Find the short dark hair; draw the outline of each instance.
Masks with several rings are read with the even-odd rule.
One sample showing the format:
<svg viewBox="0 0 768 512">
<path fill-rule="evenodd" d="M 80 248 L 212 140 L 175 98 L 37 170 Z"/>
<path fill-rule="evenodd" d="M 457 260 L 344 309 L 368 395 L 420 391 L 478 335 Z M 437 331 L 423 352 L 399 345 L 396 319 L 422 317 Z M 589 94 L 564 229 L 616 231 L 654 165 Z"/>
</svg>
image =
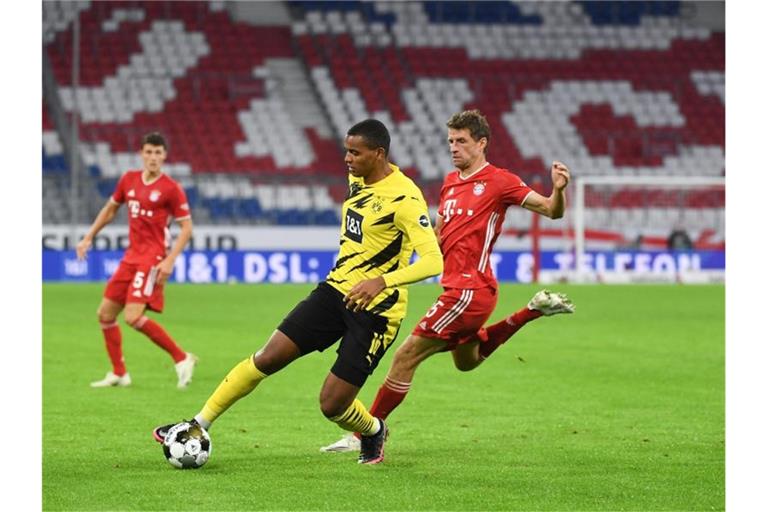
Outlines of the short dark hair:
<svg viewBox="0 0 768 512">
<path fill-rule="evenodd" d="M 483 137 L 487 138 L 486 152 L 490 141 L 490 127 L 486 118 L 482 115 L 480 111 L 476 110 L 469 110 L 454 114 L 446 124 L 448 128 L 456 130 L 468 129 L 471 136 L 475 141 L 479 141 Z"/>
<path fill-rule="evenodd" d="M 346 136 L 361 136 L 364 140 L 367 147 L 371 149 L 383 148 L 385 152 L 385 156 L 388 155 L 390 144 L 390 135 L 388 130 L 382 122 L 375 119 L 367 119 L 352 126 L 348 131 Z"/>
<path fill-rule="evenodd" d="M 155 146 L 161 146 L 167 150 L 167 144 L 165 138 L 158 132 L 150 132 L 143 136 L 141 146 L 142 148 L 147 144 Z"/>
</svg>

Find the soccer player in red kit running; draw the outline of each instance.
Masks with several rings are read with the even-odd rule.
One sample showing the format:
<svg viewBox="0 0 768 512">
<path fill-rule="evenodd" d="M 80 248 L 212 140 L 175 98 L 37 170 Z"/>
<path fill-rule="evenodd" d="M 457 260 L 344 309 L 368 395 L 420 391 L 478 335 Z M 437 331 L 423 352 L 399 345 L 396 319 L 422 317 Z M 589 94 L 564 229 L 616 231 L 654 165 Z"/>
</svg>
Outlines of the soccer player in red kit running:
<svg viewBox="0 0 768 512">
<path fill-rule="evenodd" d="M 84 238 L 77 244 L 76 251 L 79 260 L 85 258 L 94 238 L 102 228 L 113 220 L 122 204 L 128 203 L 129 246 L 117 270 L 108 282 L 97 314 L 113 369 L 103 379 L 91 383 L 91 387 L 130 386 L 131 380 L 123 359 L 121 330 L 116 320 L 123 308 L 126 323 L 149 338 L 173 358 L 178 379 L 177 387 L 185 388 L 191 381 L 197 357 L 182 350 L 159 324 L 145 315 L 146 308 L 161 313 L 164 303 L 163 286 L 173 270 L 175 260 L 189 240 L 192 233 L 191 215 L 184 190 L 178 183 L 162 172 L 162 167 L 167 155 L 166 140 L 158 133 L 148 133 L 142 140 L 141 154 L 144 169 L 128 171 L 120 179 L 113 194 L 99 213 Z M 171 216 L 180 224 L 181 231 L 172 249 L 168 252 L 170 233 L 167 227 Z"/>
<path fill-rule="evenodd" d="M 500 234 L 507 207 L 519 206 L 553 219 L 562 218 L 565 208 L 565 191 L 570 179 L 568 167 L 559 162 L 554 162 L 551 169 L 553 189 L 549 197 L 545 197 L 530 189 L 518 176 L 485 161 L 490 137 L 490 128 L 484 116 L 477 109 L 456 114 L 448 122 L 448 142 L 453 163 L 457 170 L 447 175 L 442 186 L 435 229 L 444 258 L 444 271 L 441 281 L 444 291 L 396 352 L 390 369 L 373 402 L 370 414 L 385 419 L 405 399 L 419 364 L 438 352 L 450 351 L 457 369 L 461 371 L 471 371 L 527 323 L 542 316 L 574 312 L 574 306 L 565 295 L 544 290 L 537 292 L 527 306 L 500 322 L 483 327 L 496 306 L 498 285 L 489 263 L 494 244 Z M 351 434 L 320 450 L 330 452 L 353 451 L 359 449 L 359 438 Z"/>
</svg>

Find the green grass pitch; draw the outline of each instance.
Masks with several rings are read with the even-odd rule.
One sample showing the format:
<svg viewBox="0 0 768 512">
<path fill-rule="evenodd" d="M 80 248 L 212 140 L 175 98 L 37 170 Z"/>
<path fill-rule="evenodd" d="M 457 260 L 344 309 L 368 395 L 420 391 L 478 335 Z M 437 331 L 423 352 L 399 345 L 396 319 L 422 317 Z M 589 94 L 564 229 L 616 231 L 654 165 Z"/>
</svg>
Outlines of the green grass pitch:
<svg viewBox="0 0 768 512">
<path fill-rule="evenodd" d="M 355 454 L 323 454 L 317 448 L 337 439 L 341 432 L 319 413 L 318 392 L 335 356 L 334 350 L 305 357 L 267 380 L 223 416 L 212 429 L 212 460 L 198 471 L 172 469 L 151 437 L 153 426 L 193 416 L 230 368 L 262 345 L 285 314 L 312 288 L 298 285 L 169 285 L 161 322 L 184 347 L 201 357 L 191 388 L 177 391 L 171 358 L 121 321 L 126 362 L 135 384 L 127 389 L 91 389 L 88 382 L 102 377 L 109 367 L 95 313 L 104 285 L 45 284 L 43 288 L 43 509 L 53 510 L 723 510 L 725 505 L 724 462 L 724 286 L 553 286 L 569 294 L 578 308 L 575 315 L 543 318 L 527 326 L 474 372 L 459 373 L 446 353 L 435 356 L 420 368 L 408 398 L 389 420 L 391 432 L 383 465 L 358 466 Z M 411 300 L 398 345 L 438 294 L 437 285 L 411 286 Z M 502 285 L 495 321 L 524 304 L 538 288 L 525 285 Z M 359 396 L 368 405 L 384 377 L 395 350 L 390 351 Z"/>
</svg>

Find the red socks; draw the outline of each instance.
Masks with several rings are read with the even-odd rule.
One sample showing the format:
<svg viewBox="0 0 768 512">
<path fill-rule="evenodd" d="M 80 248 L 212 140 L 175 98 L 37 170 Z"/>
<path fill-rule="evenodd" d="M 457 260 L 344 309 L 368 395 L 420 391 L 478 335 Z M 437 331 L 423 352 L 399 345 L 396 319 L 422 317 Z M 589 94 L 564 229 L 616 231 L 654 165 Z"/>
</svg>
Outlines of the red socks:
<svg viewBox="0 0 768 512">
<path fill-rule="evenodd" d="M 186 358 L 186 353 L 180 348 L 160 325 L 147 317 L 143 315 L 133 327 L 147 336 L 156 344 L 171 355 L 176 364 Z"/>
<path fill-rule="evenodd" d="M 482 328 L 478 334 L 482 341 L 479 346 L 480 356 L 484 359 L 490 356 L 496 349 L 510 338 L 521 328 L 527 323 L 542 316 L 542 312 L 525 307 L 520 310 L 509 317 L 495 324 Z"/>
<path fill-rule="evenodd" d="M 374 416 L 385 420 L 391 412 L 403 401 L 410 388 L 411 384 L 397 381 L 387 376 L 384 382 L 380 388 L 369 411 Z"/>
<path fill-rule="evenodd" d="M 369 410 L 372 416 L 379 418 L 383 420 L 387 418 L 390 413 L 404 400 L 410 388 L 411 384 L 397 381 L 387 376 L 384 382 L 379 389 L 372 405 Z M 359 439 L 360 433 L 354 433 Z"/>
<path fill-rule="evenodd" d="M 122 340 L 120 328 L 116 321 L 110 322 L 100 322 L 105 342 L 106 347 L 113 369 L 113 373 L 118 376 L 123 376 L 126 372 L 122 350 Z"/>
</svg>

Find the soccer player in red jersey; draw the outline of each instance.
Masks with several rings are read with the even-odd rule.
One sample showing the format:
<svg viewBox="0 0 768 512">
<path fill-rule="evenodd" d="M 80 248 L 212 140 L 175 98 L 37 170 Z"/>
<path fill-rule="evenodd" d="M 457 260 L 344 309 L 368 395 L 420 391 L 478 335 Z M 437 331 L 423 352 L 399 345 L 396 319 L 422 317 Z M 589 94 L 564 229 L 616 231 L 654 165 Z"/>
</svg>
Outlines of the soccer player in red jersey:
<svg viewBox="0 0 768 512">
<path fill-rule="evenodd" d="M 444 291 L 417 324 L 411 334 L 396 351 L 391 367 L 373 402 L 370 414 L 385 419 L 405 399 L 417 367 L 426 359 L 439 352 L 450 351 L 457 369 L 463 371 L 472 370 L 527 323 L 542 316 L 574 312 L 574 306 L 565 295 L 544 290 L 537 293 L 526 306 L 500 322 L 483 327 L 496 306 L 498 285 L 489 263 L 493 247 L 500 233 L 507 207 L 518 206 L 554 219 L 562 217 L 566 208 L 565 191 L 570 179 L 569 169 L 561 162 L 554 162 L 551 169 L 553 190 L 547 198 L 530 189 L 517 175 L 486 162 L 486 155 L 490 137 L 490 128 L 484 116 L 476 109 L 455 114 L 448 122 L 448 142 L 455 170 L 446 176 L 441 191 L 435 230 L 443 253 L 444 269 L 441 281 Z M 322 448 L 321 451 L 355 451 L 359 446 L 358 437 L 347 435 L 337 442 Z"/>
<path fill-rule="evenodd" d="M 141 150 L 143 169 L 127 171 L 120 179 L 113 194 L 99 213 L 84 238 L 77 244 L 76 251 L 79 260 L 85 258 L 94 238 L 102 228 L 113 220 L 122 204 L 127 203 L 129 223 L 129 245 L 117 270 L 108 282 L 97 312 L 112 367 L 104 379 L 90 383 L 92 387 L 129 386 L 132 380 L 126 369 L 122 351 L 122 338 L 117 316 L 123 310 L 126 323 L 149 338 L 173 358 L 178 379 L 177 387 L 185 388 L 191 381 L 197 357 L 182 350 L 159 324 L 145 315 L 146 308 L 161 313 L 164 303 L 163 286 L 173 270 L 175 260 L 190 239 L 192 232 L 191 215 L 184 190 L 178 183 L 161 171 L 167 155 L 167 145 L 163 136 L 155 132 L 143 136 Z M 181 232 L 169 253 L 170 233 L 167 227 L 171 216 L 180 224 Z"/>
</svg>

